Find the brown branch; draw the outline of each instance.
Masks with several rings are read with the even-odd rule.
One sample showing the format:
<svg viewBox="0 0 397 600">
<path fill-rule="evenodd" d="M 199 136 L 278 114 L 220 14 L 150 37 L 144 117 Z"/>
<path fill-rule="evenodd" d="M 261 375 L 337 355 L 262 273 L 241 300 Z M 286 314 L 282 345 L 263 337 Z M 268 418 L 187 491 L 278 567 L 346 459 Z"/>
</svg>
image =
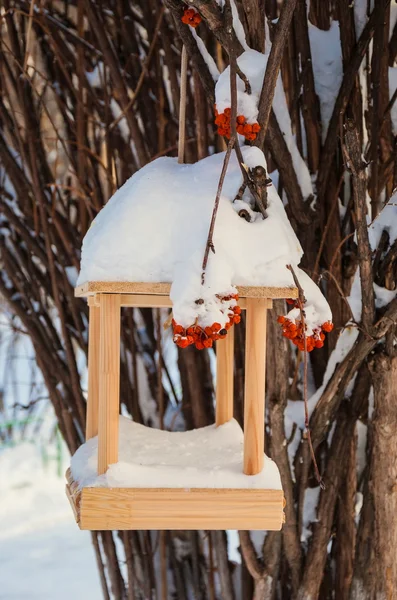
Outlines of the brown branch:
<svg viewBox="0 0 397 600">
<path fill-rule="evenodd" d="M 272 351 L 267 353 L 267 372 L 272 374 L 266 381 L 267 404 L 269 408 L 269 419 L 271 435 L 267 437 L 267 442 L 270 446 L 270 455 L 279 468 L 284 496 L 286 501 L 286 505 L 284 510 L 286 519 L 282 530 L 283 544 L 283 551 L 291 572 L 291 582 L 293 594 L 297 591 L 300 579 L 302 554 L 297 525 L 293 480 L 288 453 L 288 446 L 295 434 L 296 424 L 292 427 L 291 438 L 287 441 L 284 422 L 284 412 L 287 406 L 289 395 L 289 363 L 288 340 L 282 335 L 282 331 L 277 322 L 277 317 L 285 308 L 284 301 L 275 301 L 273 310 L 269 313 L 268 326 L 268 338 L 267 342 Z M 268 444 L 265 452 L 269 453 Z"/>
<path fill-rule="evenodd" d="M 268 60 L 262 88 L 258 106 L 258 121 L 261 127 L 259 132 L 255 141 L 255 146 L 262 147 L 266 136 L 277 80 L 285 46 L 297 0 L 285 0 L 282 7 L 270 53 Z"/>
<path fill-rule="evenodd" d="M 365 172 L 366 166 L 361 157 L 361 147 L 359 135 L 357 128 L 352 120 L 347 120 L 344 127 L 345 131 L 344 143 L 342 147 L 347 162 L 352 174 L 353 180 L 353 189 L 357 236 L 358 255 L 362 300 L 362 321 L 364 328 L 370 333 L 374 322 L 375 308 L 375 302 L 373 284 L 372 261 L 371 251 L 368 234 L 366 214 L 366 176 Z"/>
<path fill-rule="evenodd" d="M 306 132 L 308 164 L 311 173 L 316 173 L 318 169 L 321 147 L 321 117 L 319 100 L 315 90 L 313 68 L 310 43 L 308 32 L 308 24 L 306 2 L 305 0 L 298 0 L 294 14 L 294 35 L 297 53 L 300 59 L 300 63 L 302 83 L 302 94 L 301 98 L 302 108 L 302 114 Z"/>
<path fill-rule="evenodd" d="M 370 115 L 371 122 L 370 129 L 370 137 L 371 141 L 370 152 L 371 168 L 370 187 L 371 205 L 372 213 L 371 217 L 374 218 L 378 212 L 379 205 L 378 198 L 380 190 L 379 185 L 379 163 L 377 159 L 379 150 L 379 144 L 381 136 L 381 129 L 384 106 L 382 88 L 382 77 L 384 69 L 388 70 L 386 53 L 388 49 L 386 38 L 388 34 L 388 26 L 386 35 L 386 24 L 390 24 L 387 15 L 390 8 L 390 3 L 386 0 L 378 0 L 376 7 L 377 21 L 374 32 L 372 58 L 371 65 L 371 87 L 372 105 Z M 389 96 L 389 89 L 387 89 L 387 96 Z"/>
<path fill-rule="evenodd" d="M 343 116 L 349 101 L 350 95 L 355 84 L 355 80 L 359 69 L 375 30 L 377 18 L 377 11 L 375 7 L 365 26 L 357 43 L 349 63 L 345 69 L 341 86 L 337 97 L 329 124 L 326 138 L 322 150 L 320 168 L 318 174 L 317 187 L 318 197 L 322 200 L 325 194 L 332 165 L 333 158 L 336 150 L 340 120 Z"/>
<path fill-rule="evenodd" d="M 292 159 L 291 154 L 286 143 L 284 136 L 278 123 L 273 110 L 270 113 L 269 125 L 265 140 L 270 149 L 271 154 L 280 172 L 285 190 L 293 217 L 298 222 L 300 226 L 308 226 L 313 227 L 313 221 L 315 214 L 305 205 L 304 200 Z"/>
<path fill-rule="evenodd" d="M 252 576 L 255 580 L 263 578 L 264 571 L 262 566 L 257 558 L 256 551 L 248 531 L 239 531 L 239 535 L 241 552 L 248 570 Z"/>
<path fill-rule="evenodd" d="M 335 508 L 338 497 L 339 488 L 344 475 L 346 464 L 342 459 L 354 431 L 355 419 L 349 418 L 345 411 L 341 412 L 333 438 L 326 471 L 327 490 L 321 489 L 317 512 L 317 518 L 313 528 L 313 533 L 307 557 L 307 563 L 298 595 L 299 600 L 306 598 L 318 598 L 322 579 L 319 574 L 324 572 L 327 556 L 327 548 L 331 534 L 334 517 Z"/>
<path fill-rule="evenodd" d="M 237 37 L 232 24 L 230 26 L 226 23 L 225 14 L 220 8 L 216 0 L 189 0 L 189 4 L 198 10 L 208 26 L 220 43 L 226 50 L 229 53 L 232 48 L 237 55 L 241 54 L 243 48 Z M 183 5 L 175 0 L 167 0 L 167 3 L 172 3 L 175 8 L 179 3 L 179 11 Z"/>
</svg>

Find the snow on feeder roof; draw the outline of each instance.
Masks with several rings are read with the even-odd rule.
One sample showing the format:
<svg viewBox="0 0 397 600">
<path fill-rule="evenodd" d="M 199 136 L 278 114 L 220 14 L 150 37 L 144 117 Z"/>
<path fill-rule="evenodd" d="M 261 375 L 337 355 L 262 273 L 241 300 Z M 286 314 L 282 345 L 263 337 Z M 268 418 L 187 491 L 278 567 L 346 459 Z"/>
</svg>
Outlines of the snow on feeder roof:
<svg viewBox="0 0 397 600">
<path fill-rule="evenodd" d="M 230 293 L 235 285 L 279 287 L 294 287 L 292 276 L 285 266 L 290 263 L 297 272 L 307 300 L 307 325 L 313 328 L 331 319 L 331 313 L 325 300 L 313 281 L 297 267 L 302 256 L 302 249 L 286 215 L 282 202 L 273 185 L 268 188 L 267 219 L 252 211 L 244 199 L 233 202 L 242 181 L 241 172 L 233 151 L 224 183 L 214 233 L 215 254 L 211 253 L 207 268 L 205 286 L 201 284 L 201 264 L 224 154 L 216 154 L 193 164 L 178 164 L 175 158 L 160 158 L 147 165 L 129 179 L 114 195 L 97 216 L 83 241 L 81 270 L 77 284 L 92 281 L 172 282 L 171 295 L 175 320 L 187 327 L 196 319 L 198 310 L 195 300 L 202 297 L 205 301 L 202 310 L 208 312 L 203 324 L 225 321 L 216 305 L 209 303 L 214 292 Z M 242 153 L 246 167 L 266 166 L 264 155 L 257 147 L 244 147 Z M 237 213 L 245 206 L 255 220 L 249 223 Z"/>
</svg>

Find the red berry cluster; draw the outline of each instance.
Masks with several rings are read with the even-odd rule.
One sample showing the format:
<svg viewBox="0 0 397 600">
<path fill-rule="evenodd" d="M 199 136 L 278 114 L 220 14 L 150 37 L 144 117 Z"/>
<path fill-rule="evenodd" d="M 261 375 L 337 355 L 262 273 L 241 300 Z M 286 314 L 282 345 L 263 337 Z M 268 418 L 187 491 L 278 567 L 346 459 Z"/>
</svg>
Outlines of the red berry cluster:
<svg viewBox="0 0 397 600">
<path fill-rule="evenodd" d="M 223 328 L 220 323 L 214 323 L 210 326 L 202 327 L 196 324 L 186 328 L 176 323 L 174 319 L 172 320 L 173 332 L 174 336 L 173 339 L 177 346 L 181 348 L 185 348 L 193 344 L 199 350 L 212 347 L 214 341 L 225 338 L 227 332 L 233 324 L 238 324 L 241 319 L 241 308 L 237 305 L 228 309 L 229 315 L 229 320 Z M 225 296 L 220 299 L 223 301 L 238 300 L 238 294 L 235 295 Z"/>
<path fill-rule="evenodd" d="M 258 123 L 248 124 L 244 115 L 239 115 L 236 119 L 236 129 L 238 133 L 244 136 L 247 140 L 251 141 L 255 140 L 261 126 Z M 215 106 L 215 123 L 218 127 L 218 134 L 224 136 L 230 139 L 231 131 L 231 123 L 230 125 L 231 112 L 231 108 L 226 108 L 223 113 L 218 113 L 218 112 Z"/>
<path fill-rule="evenodd" d="M 301 320 L 293 321 L 284 316 L 279 316 L 277 320 L 282 326 L 284 337 L 288 338 L 297 346 L 299 350 L 304 351 L 305 349 L 305 331 Z M 315 348 L 323 348 L 325 337 L 325 332 L 331 332 L 334 326 L 332 322 L 329 321 L 322 324 L 321 328 L 315 329 L 312 336 L 306 336 L 306 348 L 309 353 Z M 287 304 L 291 304 L 295 307 L 299 307 L 297 301 L 293 300 L 287 300 Z"/>
<path fill-rule="evenodd" d="M 202 20 L 202 18 L 200 14 L 192 8 L 186 8 L 184 11 L 182 18 L 181 16 L 181 21 L 185 24 L 190 25 L 191 27 L 195 28 L 199 25 Z"/>
</svg>

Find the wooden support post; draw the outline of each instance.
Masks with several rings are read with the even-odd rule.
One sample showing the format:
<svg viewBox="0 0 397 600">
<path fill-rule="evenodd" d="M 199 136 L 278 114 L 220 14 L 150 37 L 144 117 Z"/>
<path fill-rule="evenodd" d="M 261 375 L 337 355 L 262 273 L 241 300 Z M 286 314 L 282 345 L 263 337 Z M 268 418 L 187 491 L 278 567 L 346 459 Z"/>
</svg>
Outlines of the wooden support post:
<svg viewBox="0 0 397 600">
<path fill-rule="evenodd" d="M 117 462 L 118 456 L 119 395 L 120 383 L 120 294 L 99 294 L 100 312 L 100 337 L 99 360 L 99 411 L 98 434 L 98 475 L 105 473 L 109 465 Z"/>
<path fill-rule="evenodd" d="M 87 404 L 86 427 L 86 441 L 98 434 L 98 419 L 99 397 L 99 356 L 100 334 L 100 312 L 99 308 L 91 303 L 89 306 L 89 325 L 88 348 L 88 391 Z"/>
<path fill-rule="evenodd" d="M 233 418 L 233 388 L 234 366 L 234 326 L 229 330 L 225 339 L 216 341 L 216 357 L 217 361 L 216 376 L 216 426 L 222 425 Z"/>
<path fill-rule="evenodd" d="M 264 452 L 265 393 L 266 327 L 268 299 L 247 298 L 246 313 L 246 345 L 245 368 L 244 415 L 244 473 L 248 475 L 255 475 L 263 469 Z"/>
</svg>

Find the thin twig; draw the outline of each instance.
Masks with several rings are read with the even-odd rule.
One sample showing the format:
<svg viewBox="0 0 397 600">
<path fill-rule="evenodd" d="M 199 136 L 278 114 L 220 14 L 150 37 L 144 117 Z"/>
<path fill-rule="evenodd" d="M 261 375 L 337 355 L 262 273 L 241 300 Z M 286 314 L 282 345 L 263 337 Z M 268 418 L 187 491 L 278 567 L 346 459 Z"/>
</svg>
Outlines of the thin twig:
<svg viewBox="0 0 397 600">
<path fill-rule="evenodd" d="M 250 82 L 248 78 L 238 65 L 237 63 L 236 66 L 236 72 L 237 74 L 244 83 L 245 85 L 245 93 L 249 94 L 250 96 L 252 92 Z M 231 51 L 234 54 L 233 48 Z"/>
<path fill-rule="evenodd" d="M 215 250 L 213 243 L 213 236 L 216 218 L 223 186 L 232 150 L 235 142 L 235 137 L 231 136 L 225 156 L 217 190 L 215 201 L 210 224 L 202 266 L 201 282 L 203 286 L 205 282 L 205 273 L 208 261 L 209 252 L 211 249 L 214 254 Z"/>
<path fill-rule="evenodd" d="M 304 437 L 307 439 L 313 463 L 316 478 L 322 490 L 325 489 L 325 485 L 320 474 L 315 456 L 311 438 L 309 413 L 308 402 L 307 377 L 308 375 L 308 359 L 307 344 L 306 327 L 304 305 L 306 301 L 303 289 L 300 284 L 292 265 L 287 265 L 287 269 L 291 271 L 295 284 L 298 289 L 298 303 L 302 325 L 304 342 L 303 363 L 304 368 L 303 379 L 303 393 L 305 416 L 305 428 Z"/>
</svg>

